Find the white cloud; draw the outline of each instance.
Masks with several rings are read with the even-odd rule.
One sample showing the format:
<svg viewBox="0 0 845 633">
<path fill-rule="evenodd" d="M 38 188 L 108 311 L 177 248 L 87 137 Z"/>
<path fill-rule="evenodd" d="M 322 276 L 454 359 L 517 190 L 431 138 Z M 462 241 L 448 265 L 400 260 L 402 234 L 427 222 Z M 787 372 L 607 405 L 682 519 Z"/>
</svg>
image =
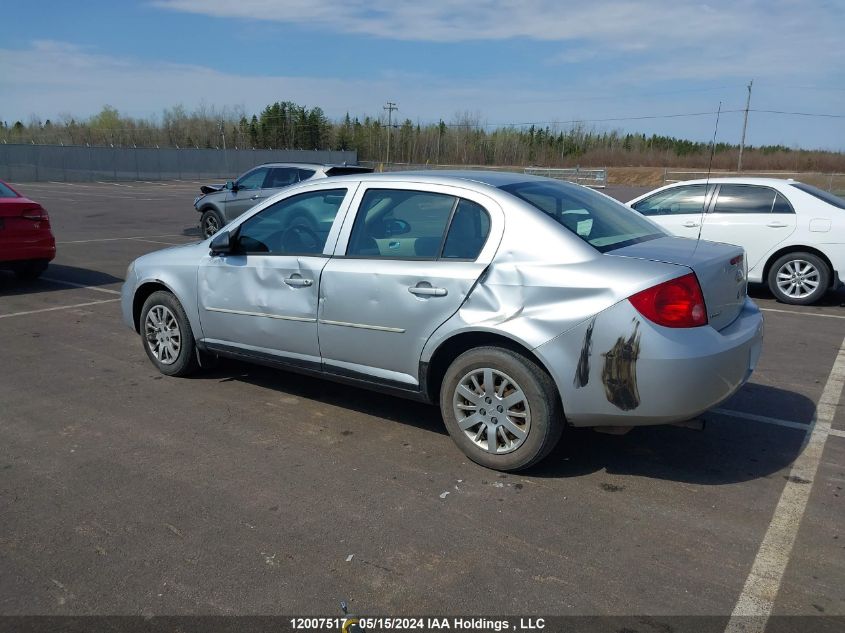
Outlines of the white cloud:
<svg viewBox="0 0 845 633">
<path fill-rule="evenodd" d="M 816 71 L 825 67 L 839 67 L 845 51 L 841 43 L 840 27 L 845 21 L 845 5 L 813 0 L 723 0 L 707 4 L 677 0 L 599 0 L 578 4 L 549 0 L 425 0 L 241 0 L 151 0 L 154 7 L 209 16 L 293 24 L 324 31 L 406 41 L 451 42 L 521 39 L 565 43 L 565 50 L 546 61 L 569 64 L 622 54 L 608 61 L 608 67 L 636 67 L 644 61 L 638 76 L 660 77 L 660 71 L 666 67 L 672 77 L 682 73 L 674 70 L 689 65 L 689 78 L 733 76 L 760 76 L 786 72 Z M 640 57 L 660 57 L 662 65 L 654 65 Z"/>
<path fill-rule="evenodd" d="M 0 49 L 0 120 L 26 120 L 32 114 L 42 119 L 66 113 L 85 118 L 99 111 L 105 103 L 126 114 L 148 118 L 161 112 L 163 108 L 181 104 L 190 109 L 206 104 L 217 107 L 242 106 L 248 114 L 259 111 L 271 102 L 288 100 L 311 107 L 320 105 L 330 116 L 339 117 L 349 111 L 353 116 L 380 113 L 382 104 L 388 99 L 403 99 L 399 116 L 414 119 L 452 113 L 464 104 L 490 103 L 500 93 L 500 86 L 492 82 L 477 82 L 470 86 L 433 75 L 406 73 L 374 73 L 371 78 L 358 79 L 331 77 L 259 76 L 225 73 L 206 66 L 159 62 L 109 56 L 64 42 L 36 41 L 27 49 Z M 412 113 L 404 104 L 415 105 Z"/>
</svg>

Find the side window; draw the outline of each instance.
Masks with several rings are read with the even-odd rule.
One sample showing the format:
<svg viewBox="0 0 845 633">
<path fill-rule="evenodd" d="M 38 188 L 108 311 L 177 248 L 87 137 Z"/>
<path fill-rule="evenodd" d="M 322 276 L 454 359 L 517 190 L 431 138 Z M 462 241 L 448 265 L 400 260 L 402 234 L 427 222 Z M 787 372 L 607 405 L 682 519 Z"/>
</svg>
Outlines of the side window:
<svg viewBox="0 0 845 633">
<path fill-rule="evenodd" d="M 795 213 L 793 208 L 787 199 L 781 194 L 777 193 L 773 208 L 772 209 L 772 213 L 785 214 L 793 214 Z"/>
<path fill-rule="evenodd" d="M 277 167 L 271 168 L 269 174 L 263 185 L 263 188 L 282 188 L 297 183 L 299 180 L 297 168 Z"/>
<path fill-rule="evenodd" d="M 298 175 L 300 181 L 308 180 L 316 173 L 315 170 L 302 168 L 297 168 Z"/>
<path fill-rule="evenodd" d="M 764 187 L 745 185 L 722 184 L 714 208 L 714 213 L 745 213 L 766 214 L 771 213 L 776 201 L 776 192 L 772 189 Z"/>
<path fill-rule="evenodd" d="M 450 217 L 458 199 L 448 195 L 416 191 L 370 189 L 364 196 L 351 233 L 347 255 L 354 256 L 423 259 L 437 259 Z"/>
<path fill-rule="evenodd" d="M 658 193 L 635 204 L 633 208 L 645 216 L 697 214 L 702 213 L 705 203 L 705 185 L 690 185 L 672 188 Z M 715 185 L 710 185 L 707 192 L 708 200 L 715 189 Z"/>
<path fill-rule="evenodd" d="M 237 182 L 238 188 L 246 190 L 259 189 L 262 187 L 268 171 L 268 168 L 262 167 L 249 172 L 240 178 Z"/>
<path fill-rule="evenodd" d="M 442 257 L 448 259 L 458 259 L 475 260 L 480 253 L 487 239 L 490 229 L 490 218 L 487 212 L 479 205 L 473 202 L 461 199 L 454 214 L 446 239 Z"/>
<path fill-rule="evenodd" d="M 239 252 L 247 254 L 290 255 L 315 255 L 323 252 L 330 229 L 347 192 L 345 188 L 305 193 L 282 200 L 266 208 L 240 225 L 238 232 L 238 242 Z"/>
</svg>

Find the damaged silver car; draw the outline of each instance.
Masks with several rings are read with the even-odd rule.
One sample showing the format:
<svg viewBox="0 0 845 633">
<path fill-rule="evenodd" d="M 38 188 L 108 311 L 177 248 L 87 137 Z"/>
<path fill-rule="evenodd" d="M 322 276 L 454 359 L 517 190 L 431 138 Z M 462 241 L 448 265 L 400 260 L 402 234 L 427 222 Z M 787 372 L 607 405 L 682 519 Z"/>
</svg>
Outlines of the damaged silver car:
<svg viewBox="0 0 845 633">
<path fill-rule="evenodd" d="M 183 377 L 221 356 L 243 359 L 438 404 L 450 435 L 469 458 L 490 468 L 512 472 L 535 464 L 554 448 L 565 426 L 624 427 L 687 421 L 729 397 L 747 381 L 761 353 L 762 315 L 746 294 L 746 263 L 740 247 L 669 236 L 662 228 L 602 194 L 577 185 L 521 174 L 470 171 L 376 174 L 339 177 L 297 184 L 259 204 L 208 240 L 144 255 L 130 265 L 122 293 L 123 318 L 141 337 L 144 351 L 163 374 Z"/>
</svg>

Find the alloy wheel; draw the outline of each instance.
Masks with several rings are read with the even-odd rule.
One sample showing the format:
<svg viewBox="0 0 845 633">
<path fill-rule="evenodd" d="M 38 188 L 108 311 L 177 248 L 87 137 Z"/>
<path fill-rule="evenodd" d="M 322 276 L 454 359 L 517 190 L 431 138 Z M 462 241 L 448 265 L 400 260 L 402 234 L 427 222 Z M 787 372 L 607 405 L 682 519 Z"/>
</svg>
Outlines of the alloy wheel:
<svg viewBox="0 0 845 633">
<path fill-rule="evenodd" d="M 818 287 L 821 281 L 819 270 L 811 263 L 805 260 L 796 259 L 785 262 L 777 271 L 776 282 L 779 290 L 792 299 L 802 299 L 812 294 Z"/>
<path fill-rule="evenodd" d="M 144 327 L 147 344 L 154 357 L 161 363 L 165 365 L 172 365 L 178 358 L 181 347 L 182 338 L 177 318 L 170 309 L 162 305 L 155 305 L 147 313 Z"/>
<path fill-rule="evenodd" d="M 517 383 L 508 375 L 495 369 L 486 367 L 472 370 L 463 376 L 456 387 L 453 399 L 453 410 L 458 426 L 477 447 L 486 452 L 493 454 L 503 454 L 512 452 L 521 446 L 527 438 L 531 423 L 531 415 L 527 396 Z"/>
</svg>

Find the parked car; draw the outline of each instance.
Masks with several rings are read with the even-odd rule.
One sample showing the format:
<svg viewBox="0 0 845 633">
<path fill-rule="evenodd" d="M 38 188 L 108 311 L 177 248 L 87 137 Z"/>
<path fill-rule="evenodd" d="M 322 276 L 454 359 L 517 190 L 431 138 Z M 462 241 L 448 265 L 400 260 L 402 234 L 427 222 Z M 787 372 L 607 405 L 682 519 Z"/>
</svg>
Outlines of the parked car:
<svg viewBox="0 0 845 633">
<path fill-rule="evenodd" d="M 792 180 L 757 178 L 715 178 L 708 180 L 683 181 L 663 187 L 632 200 L 627 204 L 676 235 L 739 245 L 745 248 L 750 282 L 766 283 L 778 301 L 793 304 L 813 304 L 827 292 L 840 286 L 840 276 L 845 268 L 845 200 L 813 186 Z"/>
<path fill-rule="evenodd" d="M 248 171 L 235 180 L 219 185 L 202 185 L 201 195 L 194 199 L 194 208 L 201 214 L 200 229 L 203 238 L 210 237 L 226 224 L 262 200 L 293 184 L 307 180 L 342 175 L 366 173 L 373 172 L 372 168 L 358 166 L 300 163 L 270 163 L 260 165 Z"/>
<path fill-rule="evenodd" d="M 52 232 L 48 213 L 40 204 L 22 195 L 8 184 L 0 180 L 0 268 L 12 270 L 19 279 L 35 279 L 46 269 L 50 261 L 55 257 L 56 251 L 55 240 Z"/>
<path fill-rule="evenodd" d="M 732 395 L 750 376 L 761 350 L 762 317 L 746 293 L 744 255 L 740 247 L 677 238 L 614 200 L 579 185 L 521 174 L 470 171 L 375 174 L 300 183 L 266 200 L 206 241 L 147 254 L 130 264 L 121 296 L 124 322 L 140 334 L 144 350 L 155 366 L 165 375 L 184 376 L 220 356 L 244 359 L 438 404 L 452 439 L 473 461 L 498 470 L 518 470 L 541 460 L 556 444 L 564 426 L 629 426 L 687 421 Z M 322 218 L 332 215 L 333 223 L 311 230 L 301 220 L 315 211 Z"/>
</svg>

